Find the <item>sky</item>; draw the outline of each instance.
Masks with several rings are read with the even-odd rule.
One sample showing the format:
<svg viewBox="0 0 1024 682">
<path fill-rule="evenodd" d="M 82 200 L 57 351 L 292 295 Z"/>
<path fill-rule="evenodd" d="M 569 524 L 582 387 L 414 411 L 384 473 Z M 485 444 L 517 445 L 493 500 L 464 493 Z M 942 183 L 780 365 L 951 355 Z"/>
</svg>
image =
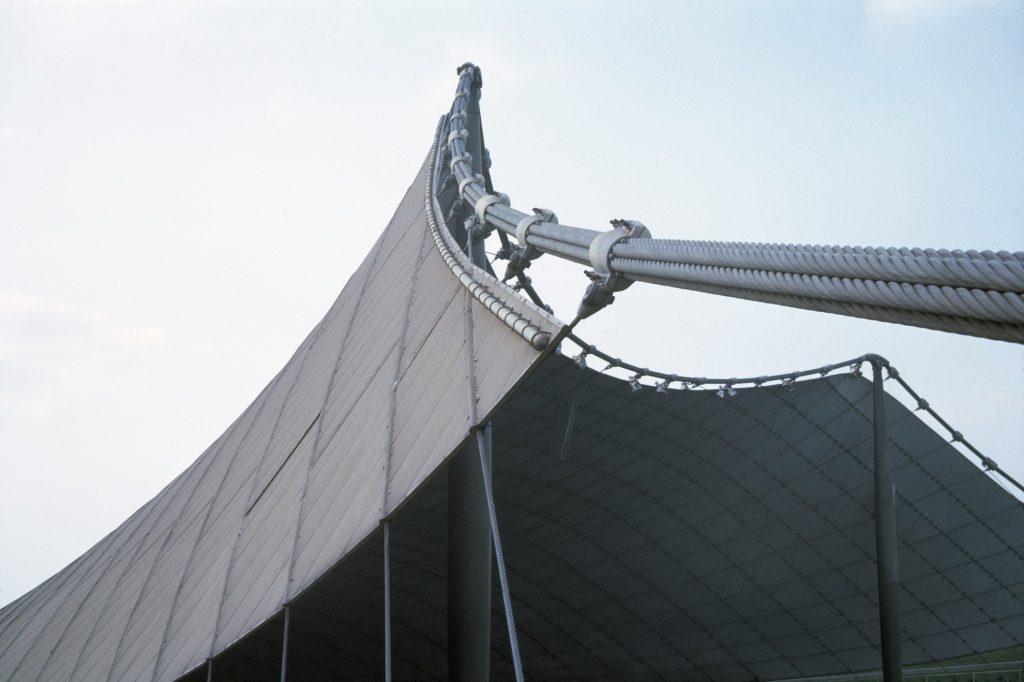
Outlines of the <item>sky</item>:
<svg viewBox="0 0 1024 682">
<path fill-rule="evenodd" d="M 429 150 L 435 125 L 451 103 L 458 64 L 472 60 L 484 70 L 483 120 L 495 184 L 519 208 L 552 207 L 563 223 L 605 229 L 612 218 L 641 219 L 658 238 L 1024 251 L 1024 3 L 1010 1 L 890 0 L 831 2 L 103 2 L 75 1 L 0 3 L 0 604 L 7 603 L 59 570 L 123 521 L 191 463 L 259 393 L 328 308 L 391 216 Z M 745 376 L 797 370 L 876 351 L 889 358 L 913 387 L 984 453 L 1024 480 L 1024 346 L 636 284 L 576 330 L 592 344 L 638 365 L 680 374 Z M 529 271 L 539 291 L 564 321 L 571 319 L 586 284 L 581 267 L 546 255 Z"/>
</svg>

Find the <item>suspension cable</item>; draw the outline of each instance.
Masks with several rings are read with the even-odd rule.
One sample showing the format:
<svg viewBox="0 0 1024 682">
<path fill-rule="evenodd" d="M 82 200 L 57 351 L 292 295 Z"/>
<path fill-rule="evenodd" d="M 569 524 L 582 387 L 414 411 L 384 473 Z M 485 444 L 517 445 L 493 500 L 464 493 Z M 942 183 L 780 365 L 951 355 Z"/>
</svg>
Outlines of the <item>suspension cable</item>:
<svg viewBox="0 0 1024 682">
<path fill-rule="evenodd" d="M 855 247 L 654 239 L 646 232 L 625 232 L 608 239 L 609 232 L 570 226 L 544 220 L 533 221 L 525 235 L 517 235 L 517 226 L 531 216 L 495 200 L 483 177 L 474 175 L 466 145 L 466 115 L 469 90 L 480 85 L 479 69 L 471 64 L 461 66 L 446 145 L 451 182 L 459 186 L 459 201 L 478 210 L 480 219 L 508 235 L 522 237 L 521 246 L 596 268 L 579 314 L 584 318 L 614 300 L 611 294 L 639 281 L 757 301 L 1024 344 L 1024 252 Z M 636 221 L 612 221 L 617 228 Z"/>
</svg>

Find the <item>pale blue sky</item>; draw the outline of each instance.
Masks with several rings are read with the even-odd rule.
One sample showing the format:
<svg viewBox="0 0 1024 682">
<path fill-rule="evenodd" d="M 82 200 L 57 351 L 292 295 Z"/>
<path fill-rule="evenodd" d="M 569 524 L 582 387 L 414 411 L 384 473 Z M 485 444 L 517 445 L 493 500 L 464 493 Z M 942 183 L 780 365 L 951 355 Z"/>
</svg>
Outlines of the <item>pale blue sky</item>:
<svg viewBox="0 0 1024 682">
<path fill-rule="evenodd" d="M 1007 1 L 733 2 L 355 3 L 81 2 L 0 4 L 0 464 L 0 604 L 33 587 L 94 543 L 187 466 L 255 396 L 325 311 L 390 216 L 426 154 L 437 118 L 450 104 L 457 64 L 473 59 L 484 71 L 483 115 L 495 182 L 519 207 L 548 206 L 566 223 L 601 228 L 610 217 L 637 218 L 658 237 L 1024 250 L 1024 3 Z M 638 285 L 578 330 L 596 344 L 635 363 L 678 373 L 743 375 L 792 370 L 874 351 L 887 355 L 934 406 L 993 458 L 1024 479 L 1024 348 L 1011 345 Z M 578 268 L 546 256 L 531 271 L 540 290 L 568 320 L 586 283 Z"/>
</svg>

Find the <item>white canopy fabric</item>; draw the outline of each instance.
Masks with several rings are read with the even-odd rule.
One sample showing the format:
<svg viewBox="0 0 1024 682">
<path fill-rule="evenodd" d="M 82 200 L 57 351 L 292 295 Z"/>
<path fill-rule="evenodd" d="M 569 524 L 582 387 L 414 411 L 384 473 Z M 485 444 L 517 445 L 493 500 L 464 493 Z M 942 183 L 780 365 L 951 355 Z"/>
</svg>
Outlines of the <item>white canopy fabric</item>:
<svg viewBox="0 0 1024 682">
<path fill-rule="evenodd" d="M 470 414 L 486 416 L 541 354 L 478 302 L 453 275 L 432 240 L 424 212 L 425 164 L 383 234 L 324 318 L 269 385 L 216 442 L 162 492 L 70 566 L 0 611 L 0 679 L 172 680 L 201 664 L 267 620 L 360 542 L 464 441 L 473 425 Z M 496 283 L 493 288 L 540 329 L 556 334 L 558 322 L 521 302 L 512 291 Z M 470 381 L 478 405 L 470 410 Z"/>
</svg>

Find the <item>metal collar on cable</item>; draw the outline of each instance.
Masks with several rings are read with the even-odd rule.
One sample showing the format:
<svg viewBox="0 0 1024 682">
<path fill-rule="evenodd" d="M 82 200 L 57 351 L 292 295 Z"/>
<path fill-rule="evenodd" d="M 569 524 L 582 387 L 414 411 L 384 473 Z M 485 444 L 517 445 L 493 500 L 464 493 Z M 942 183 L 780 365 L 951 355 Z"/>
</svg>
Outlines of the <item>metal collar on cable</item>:
<svg viewBox="0 0 1024 682">
<path fill-rule="evenodd" d="M 648 233 L 606 243 L 612 238 L 602 231 L 560 225 L 491 201 L 482 209 L 482 221 L 518 239 L 520 246 L 593 267 L 603 282 L 592 279 L 580 311 L 591 315 L 613 299 L 613 292 L 639 281 L 745 299 L 1019 343 L 1024 343 L 1024 252 L 820 246 L 654 239 Z M 448 137 L 452 173 L 460 177 L 460 196 L 471 195 L 475 199 L 488 193 L 482 178 L 475 178 L 464 148 L 469 90 L 481 84 L 480 69 L 468 63 L 459 68 L 459 80 L 449 119 L 452 129 Z M 604 271 L 598 270 L 591 250 L 594 244 Z M 527 221 L 528 230 L 516 229 Z"/>
</svg>

